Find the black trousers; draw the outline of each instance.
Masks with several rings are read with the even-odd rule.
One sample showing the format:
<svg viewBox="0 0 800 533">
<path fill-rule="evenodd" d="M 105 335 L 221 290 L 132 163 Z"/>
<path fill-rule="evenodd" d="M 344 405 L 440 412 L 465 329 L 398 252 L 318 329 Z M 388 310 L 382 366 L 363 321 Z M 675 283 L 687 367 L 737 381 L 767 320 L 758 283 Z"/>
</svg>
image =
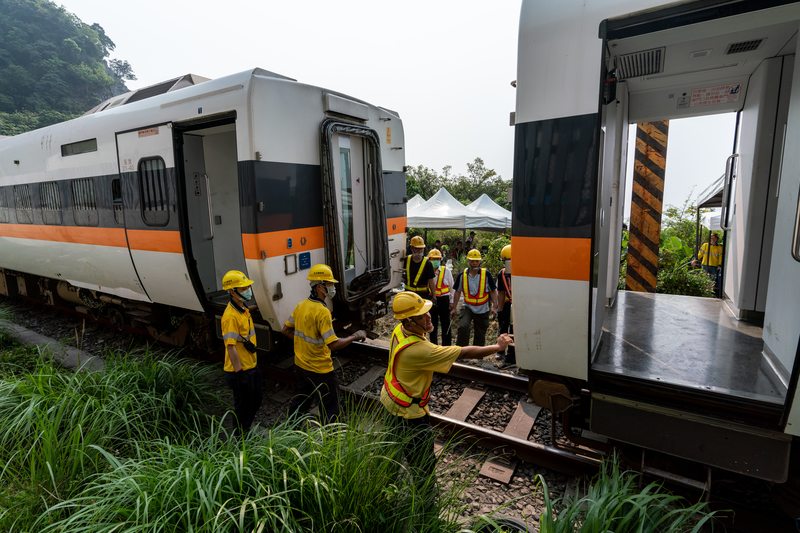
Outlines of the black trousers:
<svg viewBox="0 0 800 533">
<path fill-rule="evenodd" d="M 335 371 L 322 374 L 309 371 L 295 365 L 295 372 L 298 377 L 298 395 L 293 398 L 290 404 L 288 413 L 290 417 L 295 416 L 301 411 L 306 411 L 311 405 L 316 398 L 320 405 L 320 411 L 327 424 L 337 420 L 340 412 L 339 387 L 339 380 Z"/>
<path fill-rule="evenodd" d="M 513 325 L 511 325 L 511 302 L 505 302 L 503 309 L 498 313 L 499 329 L 499 334 L 509 333 L 513 333 Z M 504 354 L 504 359 L 505 363 L 516 364 L 515 351 L 515 346 L 509 346 Z"/>
<path fill-rule="evenodd" d="M 430 341 L 435 344 L 438 344 L 438 333 L 439 325 L 441 322 L 442 336 L 442 346 L 450 346 L 452 343 L 452 336 L 450 320 L 450 302 L 449 295 L 436 297 L 436 306 L 430 310 L 433 328 L 430 334 Z"/>
<path fill-rule="evenodd" d="M 235 427 L 234 434 L 239 435 L 245 433 L 249 430 L 262 403 L 263 397 L 263 378 L 260 370 L 257 366 L 251 369 L 242 371 L 245 375 L 248 383 L 240 385 L 238 377 L 236 372 L 225 372 L 225 377 L 228 387 L 232 389 L 234 400 Z"/>
</svg>

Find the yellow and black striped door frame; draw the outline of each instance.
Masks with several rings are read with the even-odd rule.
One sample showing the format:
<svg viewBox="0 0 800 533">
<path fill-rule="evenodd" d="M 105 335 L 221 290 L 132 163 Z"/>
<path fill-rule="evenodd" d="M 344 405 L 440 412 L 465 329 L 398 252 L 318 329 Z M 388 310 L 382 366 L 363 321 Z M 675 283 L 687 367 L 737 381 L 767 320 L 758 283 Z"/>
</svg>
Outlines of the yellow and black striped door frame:
<svg viewBox="0 0 800 533">
<path fill-rule="evenodd" d="M 656 293 L 663 196 L 669 121 L 660 121 L 639 124 L 637 128 L 631 213 L 628 246 L 626 282 L 627 290 Z"/>
</svg>

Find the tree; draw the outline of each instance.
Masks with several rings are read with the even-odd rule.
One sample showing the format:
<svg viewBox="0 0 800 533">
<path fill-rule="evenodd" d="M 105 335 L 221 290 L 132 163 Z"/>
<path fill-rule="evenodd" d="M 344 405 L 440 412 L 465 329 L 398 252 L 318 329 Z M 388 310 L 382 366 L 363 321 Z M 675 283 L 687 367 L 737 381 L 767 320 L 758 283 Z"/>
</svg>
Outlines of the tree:
<svg viewBox="0 0 800 533">
<path fill-rule="evenodd" d="M 451 174 L 452 167 L 448 165 L 444 167 L 441 174 L 421 165 L 410 168 L 406 175 L 407 180 L 406 185 L 408 198 L 420 194 L 426 201 L 443 186 L 452 195 L 464 205 L 471 203 L 485 193 L 494 201 L 500 205 L 507 205 L 507 189 L 511 187 L 511 180 L 504 180 L 492 169 L 487 169 L 482 159 L 478 157 L 471 163 L 467 164 L 468 172 L 467 176 Z"/>
<path fill-rule="evenodd" d="M 126 91 L 123 79 L 134 80 L 133 71 L 127 61 L 111 60 L 120 76 L 116 76 L 105 59 L 116 47 L 99 24 L 87 25 L 74 15 L 49 0 L 0 0 L 0 134 L 5 135 L 22 133 L 32 126 L 40 127 L 55 119 L 65 120 L 79 115 L 115 94 Z"/>
<path fill-rule="evenodd" d="M 133 72 L 132 68 L 128 61 L 122 61 L 115 59 L 109 60 L 109 68 L 117 78 L 125 80 L 135 81 L 137 79 Z"/>
</svg>

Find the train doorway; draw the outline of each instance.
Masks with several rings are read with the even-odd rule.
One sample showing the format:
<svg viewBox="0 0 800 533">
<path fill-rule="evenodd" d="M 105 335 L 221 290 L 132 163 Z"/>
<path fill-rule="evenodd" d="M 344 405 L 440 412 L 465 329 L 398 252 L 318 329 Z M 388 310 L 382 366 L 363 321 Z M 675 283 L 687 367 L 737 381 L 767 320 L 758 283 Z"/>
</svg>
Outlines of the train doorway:
<svg viewBox="0 0 800 533">
<path fill-rule="evenodd" d="M 775 280 L 792 268 L 787 237 L 780 231 L 781 219 L 790 228 L 792 213 L 779 211 L 780 187 L 791 95 L 798 89 L 793 87 L 797 38 L 796 23 L 766 17 L 760 22 L 740 20 L 737 24 L 709 21 L 702 32 L 688 27 L 609 40 L 605 67 L 615 73 L 615 98 L 603 105 L 602 155 L 598 179 L 597 233 L 615 231 L 606 238 L 594 238 L 599 255 L 596 289 L 610 305 L 592 305 L 592 352 L 590 356 L 590 378 L 609 394 L 659 402 L 670 399 L 670 407 L 686 409 L 717 418 L 743 421 L 766 428 L 780 428 L 795 363 L 798 333 L 787 311 L 793 308 L 783 294 L 798 290 Z M 632 188 L 630 179 L 625 183 L 624 169 L 604 162 L 624 160 L 627 143 L 643 144 L 641 139 L 628 138 L 628 124 L 732 112 L 738 112 L 736 139 L 730 158 L 719 161 L 719 174 L 725 172 L 721 219 L 726 249 L 723 265 L 725 276 L 722 300 L 634 291 L 617 291 L 612 269 L 619 269 L 618 248 L 614 246 L 621 226 L 618 191 Z M 655 50 L 672 60 L 635 74 L 623 61 Z M 782 341 L 769 333 L 775 328 L 795 331 Z M 612 422 L 597 416 L 598 430 Z M 641 197 L 651 198 L 653 191 L 639 191 Z M 610 225 L 604 214 L 618 219 Z M 746 41 L 750 43 L 747 49 L 735 46 Z"/>
<path fill-rule="evenodd" d="M 231 118 L 200 124 L 180 124 L 175 134 L 181 140 L 178 152 L 182 162 L 181 169 L 185 193 L 187 229 L 191 245 L 191 255 L 186 261 L 194 271 L 201 287 L 200 293 L 210 302 L 220 304 L 227 302 L 227 294 L 222 289 L 222 278 L 228 270 L 246 271 L 242 240 L 235 119 Z"/>
</svg>

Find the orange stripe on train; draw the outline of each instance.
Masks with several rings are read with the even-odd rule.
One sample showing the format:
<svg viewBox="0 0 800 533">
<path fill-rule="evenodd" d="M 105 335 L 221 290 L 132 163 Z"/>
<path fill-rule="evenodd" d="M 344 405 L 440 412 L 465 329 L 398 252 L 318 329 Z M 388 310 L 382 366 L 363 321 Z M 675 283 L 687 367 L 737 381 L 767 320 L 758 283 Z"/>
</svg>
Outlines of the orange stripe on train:
<svg viewBox="0 0 800 533">
<path fill-rule="evenodd" d="M 261 259 L 263 250 L 267 257 L 277 257 L 289 254 L 300 253 L 324 247 L 324 232 L 322 226 L 254 234 L 242 234 L 244 253 L 246 259 Z M 292 248 L 288 248 L 288 239 L 292 239 Z"/>
<path fill-rule="evenodd" d="M 397 234 L 404 233 L 406 228 L 407 222 L 407 217 L 396 217 L 387 219 L 387 231 L 389 236 Z"/>
<path fill-rule="evenodd" d="M 591 252 L 591 239 L 573 238 L 512 237 L 512 270 L 513 276 L 518 276 L 581 281 L 589 281 Z"/>
<path fill-rule="evenodd" d="M 6 237 L 67 243 L 98 245 L 117 247 L 127 247 L 124 228 L 83 227 L 77 226 L 18 224 L 0 224 L 0 237 Z"/>
</svg>

